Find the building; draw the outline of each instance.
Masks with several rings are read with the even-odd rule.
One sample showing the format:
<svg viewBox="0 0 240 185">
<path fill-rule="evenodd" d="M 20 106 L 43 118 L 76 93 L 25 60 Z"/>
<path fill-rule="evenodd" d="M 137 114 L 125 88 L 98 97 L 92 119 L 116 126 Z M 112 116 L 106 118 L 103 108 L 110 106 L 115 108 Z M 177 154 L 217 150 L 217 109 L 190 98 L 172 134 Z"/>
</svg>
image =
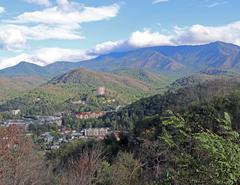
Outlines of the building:
<svg viewBox="0 0 240 185">
<path fill-rule="evenodd" d="M 71 139 L 80 139 L 82 137 L 82 133 L 78 132 L 74 132 L 72 133 L 71 134 Z"/>
<path fill-rule="evenodd" d="M 4 122 L 4 125 L 5 127 L 14 126 L 21 129 L 27 130 L 29 125 L 29 124 L 24 121 L 25 120 L 8 120 Z"/>
<path fill-rule="evenodd" d="M 92 137 L 107 136 L 105 135 L 109 134 L 110 129 L 108 128 L 87 128 L 89 129 L 84 129 L 82 132 L 84 136 L 88 137 Z"/>
<path fill-rule="evenodd" d="M 86 101 L 80 100 L 76 101 L 73 101 L 72 104 L 79 105 L 79 104 L 86 105 Z"/>
<path fill-rule="evenodd" d="M 15 110 L 11 110 L 10 113 L 14 116 L 15 116 L 21 113 L 21 110 L 17 109 Z"/>
<path fill-rule="evenodd" d="M 45 133 L 41 135 L 41 137 L 46 143 L 50 143 L 53 142 L 54 138 L 51 134 L 50 132 L 45 132 Z"/>
<path fill-rule="evenodd" d="M 24 119 L 25 121 L 30 123 L 31 124 L 45 125 L 56 124 L 60 127 L 62 124 L 62 116 L 58 115 L 60 116 L 32 116 L 24 117 Z"/>
<path fill-rule="evenodd" d="M 103 116 L 107 113 L 103 111 L 99 111 L 101 112 L 80 112 L 75 114 L 75 117 L 79 119 L 85 119 L 98 118 Z"/>
<path fill-rule="evenodd" d="M 97 91 L 97 95 L 100 96 L 104 96 L 105 94 L 105 87 L 101 86 L 103 87 L 98 87 Z"/>
</svg>

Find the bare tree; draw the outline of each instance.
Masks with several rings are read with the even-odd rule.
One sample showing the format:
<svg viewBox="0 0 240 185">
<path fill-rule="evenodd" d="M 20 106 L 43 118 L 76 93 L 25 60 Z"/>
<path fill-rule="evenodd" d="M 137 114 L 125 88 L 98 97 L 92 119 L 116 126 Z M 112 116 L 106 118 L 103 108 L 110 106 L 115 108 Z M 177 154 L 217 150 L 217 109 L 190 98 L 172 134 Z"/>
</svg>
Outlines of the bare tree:
<svg viewBox="0 0 240 185">
<path fill-rule="evenodd" d="M 95 185 L 98 180 L 98 171 L 102 158 L 103 151 L 102 151 L 101 147 L 93 147 L 92 149 L 88 149 L 82 153 L 79 159 L 75 161 L 72 161 L 72 162 L 66 171 L 62 173 L 60 179 L 59 177 L 57 183 L 63 185 Z"/>
<path fill-rule="evenodd" d="M 43 159 L 41 154 L 35 153 L 33 149 L 31 139 L 25 136 L 23 132 L 19 129 L 13 126 L 6 128 L 0 128 L 0 185 L 44 185 L 48 183 L 49 178 L 51 175 L 51 170 L 47 166 Z"/>
</svg>

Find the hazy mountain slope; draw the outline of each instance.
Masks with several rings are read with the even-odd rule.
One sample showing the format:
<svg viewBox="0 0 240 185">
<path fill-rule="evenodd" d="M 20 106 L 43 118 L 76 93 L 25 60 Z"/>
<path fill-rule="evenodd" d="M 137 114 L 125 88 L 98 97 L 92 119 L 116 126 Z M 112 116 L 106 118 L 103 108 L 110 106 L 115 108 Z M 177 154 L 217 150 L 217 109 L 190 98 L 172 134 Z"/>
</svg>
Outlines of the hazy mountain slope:
<svg viewBox="0 0 240 185">
<path fill-rule="evenodd" d="M 1 101 L 15 97 L 20 95 L 20 94 L 25 92 L 38 86 L 42 84 L 45 81 L 41 78 L 32 76 L 22 76 L 18 77 L 8 78 L 0 77 L 0 101 Z"/>
<path fill-rule="evenodd" d="M 48 74 L 48 78 L 49 76 L 50 78 L 56 76 L 60 74 L 63 74 L 72 70 L 75 69 L 79 68 L 79 64 L 78 63 L 70 62 L 58 61 L 60 62 L 56 62 L 52 64 L 50 64 L 42 68 L 47 72 L 44 73 Z"/>
<path fill-rule="evenodd" d="M 78 63 L 66 62 L 56 62 L 52 64 L 45 66 L 40 66 L 33 64 L 25 62 L 21 62 L 15 66 L 0 70 L 0 76 L 10 77 L 13 76 L 25 76 L 30 75 L 37 76 L 45 78 L 50 78 L 57 75 L 70 71 L 70 70 L 78 68 Z"/>
<path fill-rule="evenodd" d="M 184 65 L 175 60 L 170 57 L 165 56 L 160 53 L 155 51 L 150 48 L 143 48 L 145 49 L 140 49 L 133 51 L 122 53 L 113 53 L 98 57 L 98 58 L 87 61 L 80 62 L 79 64 L 81 67 L 93 70 L 108 71 L 125 68 L 140 68 L 151 69 L 160 70 L 175 71 L 180 69 L 184 69 L 185 67 Z"/>
<path fill-rule="evenodd" d="M 45 70 L 43 69 L 44 68 L 35 64 L 25 62 L 21 62 L 15 66 L 11 67 L 1 70 L 0 71 L 0 75 L 3 76 L 7 77 L 16 76 L 29 76 L 27 75 L 34 76 L 45 76 L 46 74 Z"/>
<path fill-rule="evenodd" d="M 209 44 L 193 46 L 162 46 L 138 49 L 132 51 L 117 53 L 112 53 L 100 56 L 94 59 L 75 63 L 67 62 L 58 62 L 42 67 L 24 62 L 12 67 L 0 70 L 0 76 L 36 75 L 49 78 L 69 71 L 73 69 L 82 68 L 97 71 L 109 71 L 130 68 L 134 69 L 139 68 L 165 72 L 179 73 L 186 74 L 186 72 L 190 73 L 206 69 L 213 68 L 232 69 L 240 72 L 240 47 L 235 45 L 221 42 L 215 42 Z"/>
<path fill-rule="evenodd" d="M 190 46 L 177 46 L 173 47 L 169 46 L 165 47 L 158 47 L 152 48 L 155 50 L 161 53 L 166 56 L 170 57 L 189 67 L 194 67 L 199 66 L 203 68 L 235 68 L 239 69 L 240 60 L 239 56 L 240 52 L 240 47 L 236 45 L 231 44 L 222 42 L 216 42 L 204 45 Z"/>
<path fill-rule="evenodd" d="M 110 70 L 122 68 L 134 68 L 138 67 L 163 71 L 177 71 L 181 70 L 196 71 L 201 70 L 207 68 L 218 68 L 233 69 L 240 70 L 240 47 L 235 45 L 221 42 L 215 42 L 209 44 L 193 46 L 163 46 L 148 48 L 144 48 L 128 52 L 122 53 L 116 53 L 105 55 L 89 61 L 85 61 L 80 63 L 81 67 L 87 68 L 95 70 Z"/>
</svg>

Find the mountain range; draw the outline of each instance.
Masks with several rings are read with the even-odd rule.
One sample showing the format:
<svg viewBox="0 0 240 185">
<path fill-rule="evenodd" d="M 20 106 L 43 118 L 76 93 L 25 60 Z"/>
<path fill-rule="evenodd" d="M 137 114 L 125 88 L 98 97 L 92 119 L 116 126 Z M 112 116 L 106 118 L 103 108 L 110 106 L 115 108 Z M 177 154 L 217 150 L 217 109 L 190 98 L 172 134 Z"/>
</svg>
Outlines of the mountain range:
<svg viewBox="0 0 240 185">
<path fill-rule="evenodd" d="M 14 76 L 22 76 L 31 75 L 49 78 L 62 74 L 74 69 L 81 68 L 96 71 L 112 71 L 121 69 L 140 68 L 163 72 L 179 73 L 194 72 L 206 69 L 217 68 L 240 71 L 240 47 L 232 44 L 221 42 L 208 43 L 210 44 L 200 45 L 168 46 L 161 46 L 137 49 L 132 51 L 115 53 L 106 54 L 90 60 L 72 63 L 63 61 L 54 63 L 46 66 L 40 66 L 26 62 L 22 62 L 15 66 L 0 70 L 0 76 L 5 76 L 9 77 Z"/>
</svg>

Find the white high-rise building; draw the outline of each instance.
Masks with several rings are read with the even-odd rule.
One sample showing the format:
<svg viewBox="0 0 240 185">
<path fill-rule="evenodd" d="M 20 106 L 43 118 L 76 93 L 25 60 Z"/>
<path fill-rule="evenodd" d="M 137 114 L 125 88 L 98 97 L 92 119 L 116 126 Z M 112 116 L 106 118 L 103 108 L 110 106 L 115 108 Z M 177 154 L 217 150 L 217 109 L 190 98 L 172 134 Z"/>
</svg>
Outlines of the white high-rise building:
<svg viewBox="0 0 240 185">
<path fill-rule="evenodd" d="M 105 87 L 101 86 L 102 87 L 98 87 L 97 91 L 97 95 L 100 96 L 106 95 L 105 94 Z"/>
</svg>

